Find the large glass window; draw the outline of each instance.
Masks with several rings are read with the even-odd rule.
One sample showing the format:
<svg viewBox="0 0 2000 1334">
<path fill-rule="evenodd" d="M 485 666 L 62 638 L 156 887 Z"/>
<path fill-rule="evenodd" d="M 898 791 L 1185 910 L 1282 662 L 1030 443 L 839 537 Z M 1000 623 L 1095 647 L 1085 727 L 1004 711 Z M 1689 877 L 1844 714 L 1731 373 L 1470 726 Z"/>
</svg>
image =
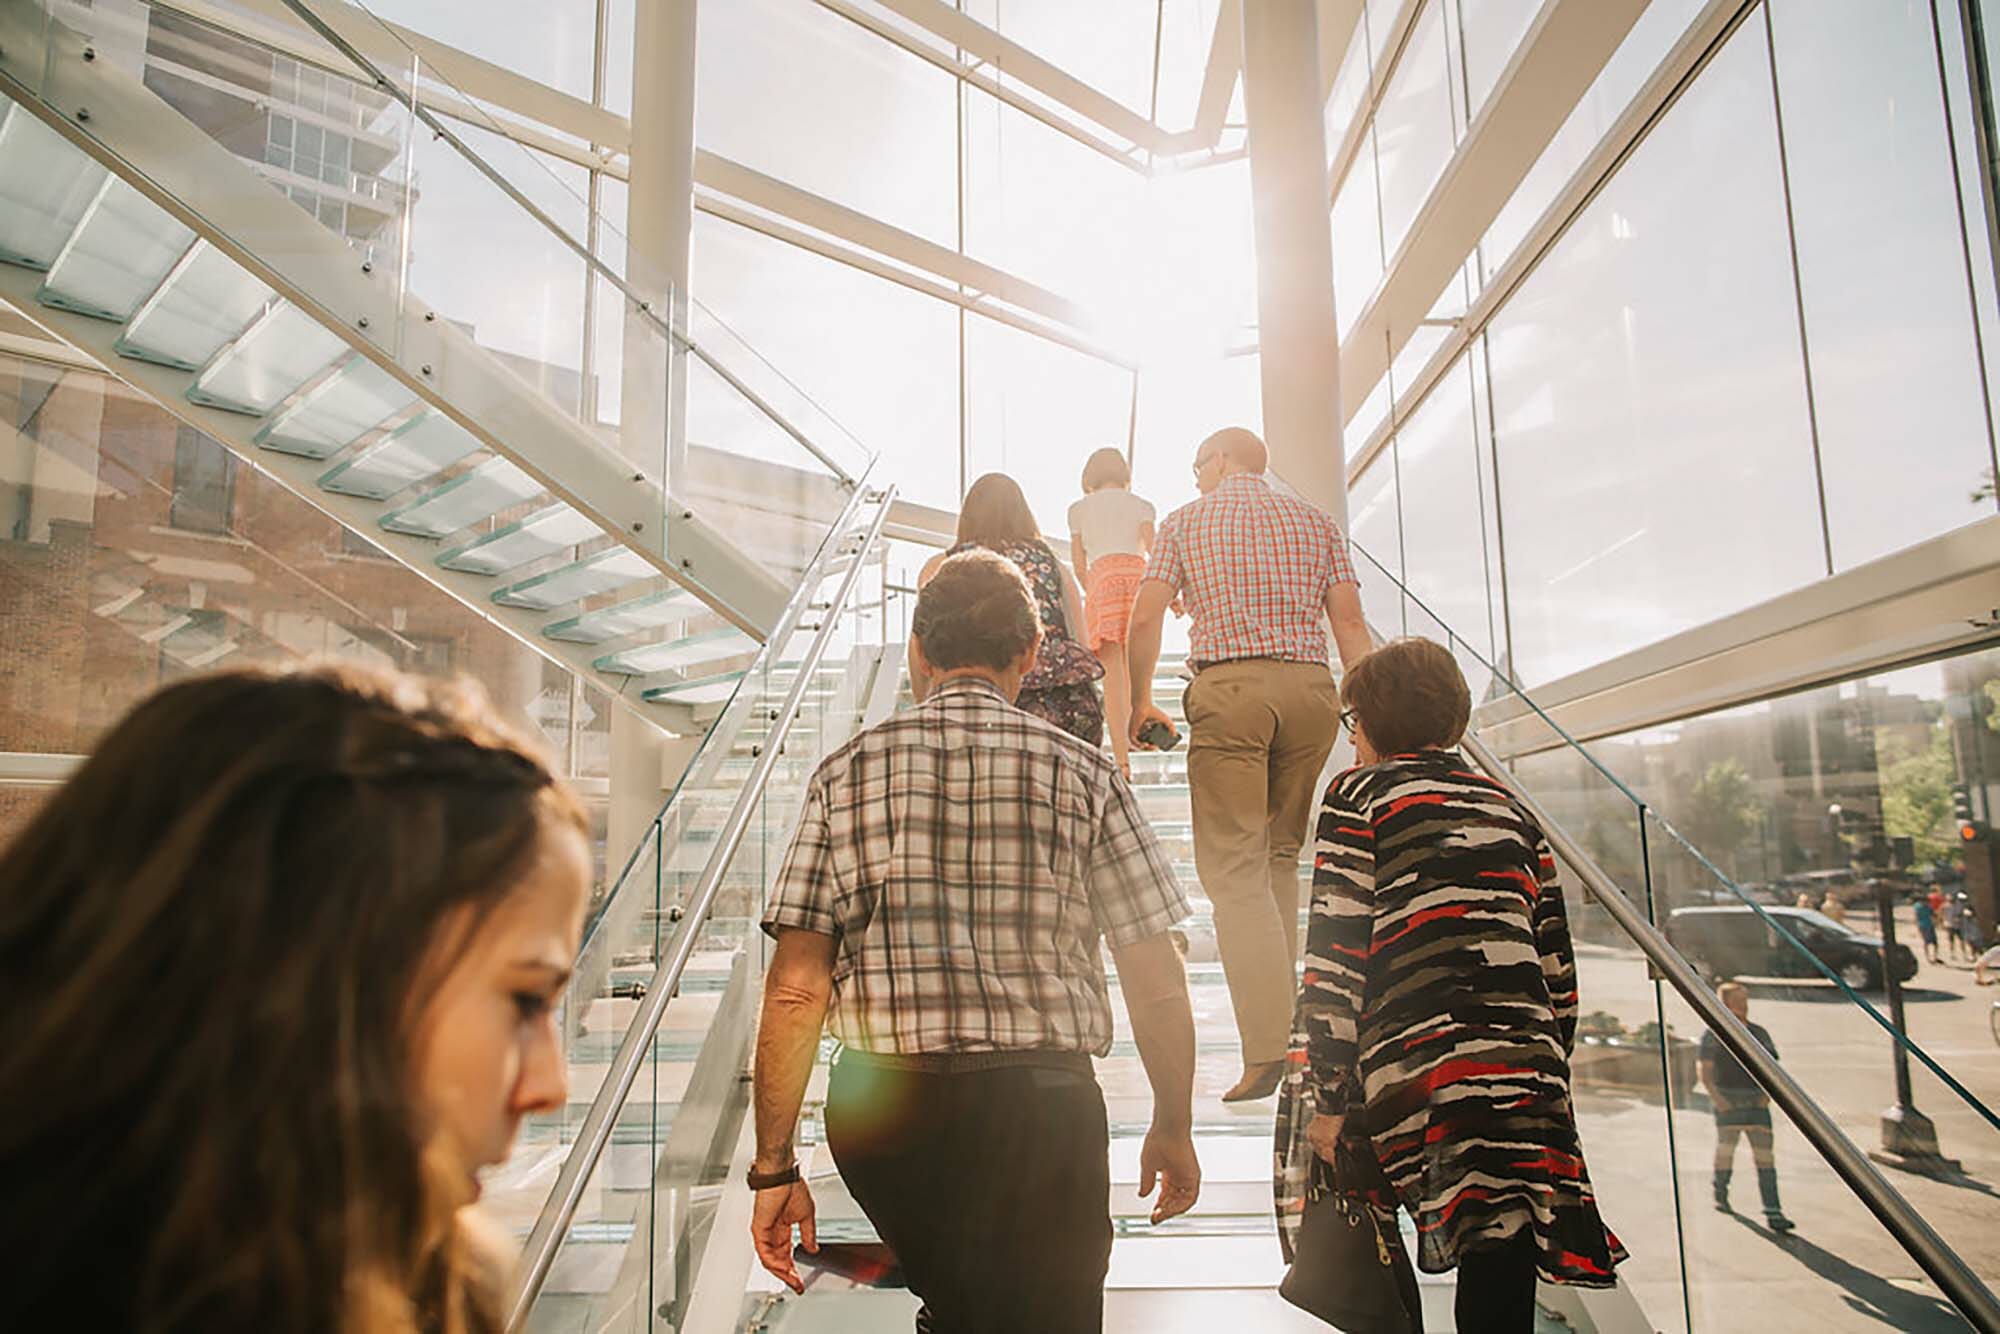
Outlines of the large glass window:
<svg viewBox="0 0 2000 1334">
<path fill-rule="evenodd" d="M 1995 512 L 1990 501 L 1974 498 L 1992 464 L 1985 400 L 1929 4 L 1866 0 L 1774 0 L 1769 4 L 1833 567 L 1850 567 Z"/>
<path fill-rule="evenodd" d="M 1162 19 L 1160 0 L 1095 0 L 1084 6 L 1069 0 L 972 0 L 961 7 L 968 15 L 1143 116 L 1150 112 L 1156 27 Z"/>
<path fill-rule="evenodd" d="M 958 496 L 958 309 L 838 262 L 707 215 L 697 215 L 694 234 L 693 294 L 868 447 L 884 453 L 885 479 L 895 482 L 904 496 L 924 504 L 955 508 Z"/>
<path fill-rule="evenodd" d="M 1489 334 L 1515 662 L 1527 685 L 1551 679 L 1812 581 L 1825 572 L 1767 54 L 1760 26 L 1740 29 L 1497 317 Z"/>
<path fill-rule="evenodd" d="M 967 404 L 967 482 L 991 470 L 1008 473 L 1020 484 L 1045 532 L 1057 537 L 1067 536 L 1067 508 L 1079 495 L 1083 460 L 1100 447 L 1124 448 L 1130 433 L 1133 376 L 1123 369 L 997 322 L 974 317 L 966 322 Z"/>
<path fill-rule="evenodd" d="M 697 134 L 699 146 L 948 247 L 957 246 L 955 85 L 951 76 L 816 4 L 777 0 L 733 0 L 699 7 Z"/>
<path fill-rule="evenodd" d="M 1361 587 L 1364 611 L 1371 626 L 1383 637 L 1393 638 L 1405 633 L 1404 600 L 1395 585 L 1405 577 L 1394 445 L 1380 451 L 1349 490 L 1349 538 L 1354 548 L 1353 561 Z"/>
<path fill-rule="evenodd" d="M 1469 107 L 1469 119 L 1475 119 L 1541 8 L 1541 0 L 1457 0 Z"/>
<path fill-rule="evenodd" d="M 596 0 L 485 0 L 475 5 L 440 4 L 435 0 L 363 0 L 364 7 L 377 16 L 407 27 L 481 59 L 583 99 L 591 98 L 597 15 Z M 448 80 L 461 80 L 448 56 L 439 63 L 439 73 Z M 630 27 L 612 29 L 629 46 Z"/>
<path fill-rule="evenodd" d="M 1418 20 L 1375 117 L 1375 138 L 1379 161 L 1383 252 L 1393 257 L 1455 147 L 1450 84 L 1452 73 L 1448 59 L 1442 0 L 1431 0 Z"/>
<path fill-rule="evenodd" d="M 1402 543 L 1408 589 L 1442 626 L 1413 606 L 1407 616 L 1408 631 L 1446 642 L 1446 629 L 1487 662 L 1494 660 L 1494 627 L 1490 624 L 1489 572 L 1484 543 L 1484 513 L 1470 373 L 1463 358 L 1398 433 L 1396 446 L 1402 505 Z M 1484 694 L 1488 676 L 1471 654 L 1457 654 L 1476 699 Z"/>
</svg>

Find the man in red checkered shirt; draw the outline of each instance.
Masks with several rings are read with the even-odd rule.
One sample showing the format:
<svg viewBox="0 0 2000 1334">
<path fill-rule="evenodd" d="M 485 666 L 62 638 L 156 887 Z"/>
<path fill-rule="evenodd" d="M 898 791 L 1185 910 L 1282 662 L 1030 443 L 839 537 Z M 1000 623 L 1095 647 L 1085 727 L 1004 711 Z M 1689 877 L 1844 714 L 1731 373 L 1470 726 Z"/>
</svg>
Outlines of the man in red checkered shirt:
<svg viewBox="0 0 2000 1334">
<path fill-rule="evenodd" d="M 1177 597 L 1192 618 L 1189 659 L 1196 676 L 1183 697 L 1191 734 L 1188 764 L 1197 875 L 1209 899 L 1242 1047 L 1244 1074 L 1223 1100 L 1240 1101 L 1270 1096 L 1282 1076 L 1296 986 L 1300 851 L 1309 828 L 1319 777 L 1338 731 L 1338 696 L 1328 665 L 1327 626 L 1347 668 L 1369 651 L 1370 641 L 1344 536 L 1329 514 L 1273 488 L 1265 477 L 1267 450 L 1255 433 L 1230 427 L 1202 442 L 1193 464 L 1200 499 L 1171 513 L 1161 525 L 1131 617 L 1127 643 L 1133 682 L 1150 682 L 1157 666 L 1164 613 Z M 1143 702 L 1132 714 L 1133 733 L 1166 716 L 1135 688 Z"/>
</svg>

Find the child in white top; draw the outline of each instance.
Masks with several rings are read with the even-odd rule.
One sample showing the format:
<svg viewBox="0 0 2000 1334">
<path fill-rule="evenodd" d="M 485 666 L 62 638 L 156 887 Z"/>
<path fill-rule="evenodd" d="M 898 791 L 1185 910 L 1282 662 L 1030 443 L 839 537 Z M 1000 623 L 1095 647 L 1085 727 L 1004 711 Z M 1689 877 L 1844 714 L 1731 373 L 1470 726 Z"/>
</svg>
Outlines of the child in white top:
<svg viewBox="0 0 2000 1334">
<path fill-rule="evenodd" d="M 1069 507 L 1072 566 L 1085 581 L 1087 642 L 1104 667 L 1105 711 L 1117 763 L 1129 774 L 1129 728 L 1133 688 L 1126 660 L 1126 639 L 1130 614 L 1154 538 L 1156 514 L 1153 505 L 1130 492 L 1130 465 L 1121 450 L 1103 447 L 1089 456 L 1082 474 L 1083 497 Z"/>
</svg>

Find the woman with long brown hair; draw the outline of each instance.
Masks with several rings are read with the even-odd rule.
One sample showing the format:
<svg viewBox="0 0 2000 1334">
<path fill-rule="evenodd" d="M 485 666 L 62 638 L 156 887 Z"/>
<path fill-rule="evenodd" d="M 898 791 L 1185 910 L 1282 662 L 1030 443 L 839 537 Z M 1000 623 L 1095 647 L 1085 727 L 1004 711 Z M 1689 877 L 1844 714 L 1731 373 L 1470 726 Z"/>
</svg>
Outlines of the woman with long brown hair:
<svg viewBox="0 0 2000 1334">
<path fill-rule="evenodd" d="M 460 1212 L 478 1196 L 477 1170 L 505 1156 L 523 1115 L 560 1106 L 567 1090 L 552 1014 L 574 958 L 590 875 L 582 811 L 535 754 L 496 723 L 475 691 L 346 667 L 292 673 L 231 672 L 172 684 L 135 708 L 0 857 L 0 1236 L 9 1323 L 25 1329 L 467 1334 L 499 1328 L 497 1282 Z"/>
<path fill-rule="evenodd" d="M 1019 566 L 1035 596 L 1043 635 L 1035 666 L 1024 679 L 1016 706 L 1096 746 L 1103 741 L 1104 710 L 1096 684 L 1105 672 L 1100 662 L 1078 637 L 1084 633 L 1082 598 L 1074 579 L 1043 538 L 1019 484 L 1003 473 L 987 473 L 975 481 L 962 499 L 954 546 L 927 562 L 917 581 L 921 589 L 946 558 L 975 547 L 996 552 Z"/>
</svg>

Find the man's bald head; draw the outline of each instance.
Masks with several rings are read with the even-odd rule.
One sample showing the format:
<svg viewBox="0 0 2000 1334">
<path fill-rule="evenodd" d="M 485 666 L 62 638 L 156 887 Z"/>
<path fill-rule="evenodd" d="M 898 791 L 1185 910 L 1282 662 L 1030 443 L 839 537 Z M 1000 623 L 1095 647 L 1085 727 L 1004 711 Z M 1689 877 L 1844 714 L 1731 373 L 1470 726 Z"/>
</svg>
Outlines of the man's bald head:
<svg viewBox="0 0 2000 1334">
<path fill-rule="evenodd" d="M 1230 470 L 1262 475 L 1268 465 L 1268 450 L 1263 441 L 1254 433 L 1245 428 L 1231 427 L 1217 431 L 1204 440 L 1196 454 L 1197 468 L 1212 458 L 1218 458 L 1228 464 Z"/>
</svg>

